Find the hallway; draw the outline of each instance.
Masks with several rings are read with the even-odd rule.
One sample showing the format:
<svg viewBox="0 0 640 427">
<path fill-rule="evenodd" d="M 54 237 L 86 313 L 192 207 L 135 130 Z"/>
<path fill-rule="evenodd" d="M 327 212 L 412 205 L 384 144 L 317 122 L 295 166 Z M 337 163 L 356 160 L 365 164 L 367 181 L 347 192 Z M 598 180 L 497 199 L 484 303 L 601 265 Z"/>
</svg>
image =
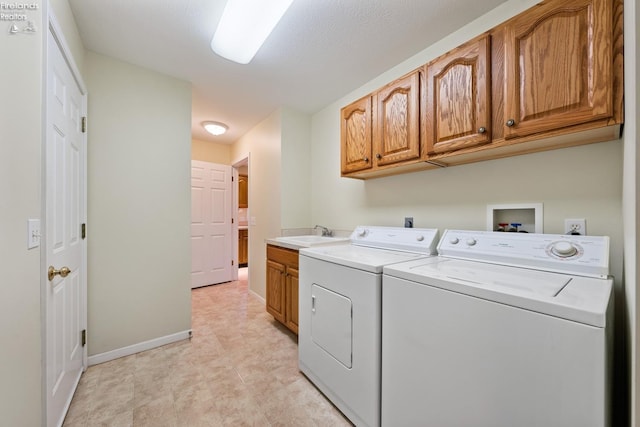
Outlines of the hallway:
<svg viewBox="0 0 640 427">
<path fill-rule="evenodd" d="M 247 290 L 246 269 L 241 269 L 240 281 L 200 288 L 192 290 L 192 339 L 183 341 L 90 367 L 82 377 L 64 424 L 67 427 L 90 426 L 237 426 L 241 425 L 264 426 L 344 426 L 351 425 L 342 415 L 298 370 L 296 337 L 266 313 L 263 301 Z"/>
</svg>

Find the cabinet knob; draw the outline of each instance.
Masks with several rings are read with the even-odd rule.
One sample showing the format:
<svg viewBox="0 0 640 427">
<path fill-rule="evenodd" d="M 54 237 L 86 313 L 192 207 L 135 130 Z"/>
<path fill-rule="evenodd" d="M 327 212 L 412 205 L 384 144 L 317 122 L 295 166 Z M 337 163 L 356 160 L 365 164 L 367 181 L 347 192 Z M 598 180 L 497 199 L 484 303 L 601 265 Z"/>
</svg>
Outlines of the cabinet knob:
<svg viewBox="0 0 640 427">
<path fill-rule="evenodd" d="M 483 134 L 486 132 L 486 128 L 485 127 L 481 127 L 478 129 L 478 133 Z"/>
<path fill-rule="evenodd" d="M 376 158 L 379 159 L 383 158 L 382 157 L 382 155 L 378 153 L 377 155 L 376 153 Z"/>
<path fill-rule="evenodd" d="M 365 156 L 364 159 L 363 157 L 364 162 L 368 163 L 369 162 L 369 158 Z"/>
<path fill-rule="evenodd" d="M 514 119 L 510 119 L 506 122 L 506 126 L 509 127 L 513 127 L 515 125 L 515 121 Z"/>
</svg>

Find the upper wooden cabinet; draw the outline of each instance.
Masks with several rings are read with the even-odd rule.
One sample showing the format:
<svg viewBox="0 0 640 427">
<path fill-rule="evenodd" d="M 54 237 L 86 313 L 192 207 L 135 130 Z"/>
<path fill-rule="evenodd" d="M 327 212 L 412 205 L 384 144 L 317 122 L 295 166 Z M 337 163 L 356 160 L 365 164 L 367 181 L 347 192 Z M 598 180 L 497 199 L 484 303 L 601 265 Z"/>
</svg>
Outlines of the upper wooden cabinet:
<svg viewBox="0 0 640 427">
<path fill-rule="evenodd" d="M 428 63 L 425 67 L 426 82 L 425 133 L 425 144 L 427 154 L 441 153 L 491 142 L 491 112 L 490 37 L 485 35 L 467 43 Z"/>
<path fill-rule="evenodd" d="M 612 55 L 613 35 L 612 0 L 565 0 L 546 2 L 533 8 L 511 20 L 505 25 L 505 45 L 504 60 L 505 72 L 504 137 L 508 139 L 529 135 L 611 117 L 613 113 L 612 98 Z"/>
<path fill-rule="evenodd" d="M 435 167 L 443 167 L 617 139 L 623 122 L 623 0 L 545 0 L 478 37 L 431 61 L 419 69 L 344 108 L 342 112 L 342 175 L 359 178 L 376 177 Z"/>
<path fill-rule="evenodd" d="M 371 156 L 372 150 L 372 96 L 367 96 L 341 109 L 341 168 L 342 174 L 346 174 L 371 168 L 372 166 Z"/>
<path fill-rule="evenodd" d="M 364 177 L 368 175 L 379 175 L 392 166 L 401 165 L 414 165 L 420 161 L 421 151 L 421 119 L 420 115 L 421 103 L 421 71 L 417 70 L 389 84 L 372 94 L 356 101 L 341 109 L 341 172 L 343 176 Z"/>
<path fill-rule="evenodd" d="M 375 95 L 376 111 L 373 136 L 376 166 L 386 165 L 419 158 L 420 154 L 420 73 L 416 71 L 380 89 Z"/>
<path fill-rule="evenodd" d="M 248 175 L 238 175 L 238 208 L 248 208 Z"/>
</svg>

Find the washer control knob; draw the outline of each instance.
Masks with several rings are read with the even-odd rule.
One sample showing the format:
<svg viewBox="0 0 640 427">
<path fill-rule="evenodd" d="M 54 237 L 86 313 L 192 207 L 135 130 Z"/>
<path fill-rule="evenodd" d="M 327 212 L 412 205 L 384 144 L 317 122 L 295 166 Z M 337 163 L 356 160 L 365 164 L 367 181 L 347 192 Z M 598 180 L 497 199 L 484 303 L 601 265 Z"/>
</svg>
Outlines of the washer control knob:
<svg viewBox="0 0 640 427">
<path fill-rule="evenodd" d="M 358 235 L 361 237 L 365 237 L 367 233 L 367 229 L 363 228 L 358 231 Z"/>
<path fill-rule="evenodd" d="M 553 244 L 552 251 L 557 256 L 565 258 L 566 257 L 571 257 L 577 253 L 577 249 L 571 242 L 565 241 L 560 241 Z"/>
<path fill-rule="evenodd" d="M 468 238 L 466 242 L 468 246 L 473 246 L 477 243 L 476 239 L 472 238 Z"/>
<path fill-rule="evenodd" d="M 449 240 L 450 244 L 454 245 L 459 243 L 459 239 L 457 237 L 453 237 Z"/>
<path fill-rule="evenodd" d="M 424 240 L 424 236 L 422 235 L 418 235 L 416 238 L 417 241 L 422 242 Z"/>
</svg>

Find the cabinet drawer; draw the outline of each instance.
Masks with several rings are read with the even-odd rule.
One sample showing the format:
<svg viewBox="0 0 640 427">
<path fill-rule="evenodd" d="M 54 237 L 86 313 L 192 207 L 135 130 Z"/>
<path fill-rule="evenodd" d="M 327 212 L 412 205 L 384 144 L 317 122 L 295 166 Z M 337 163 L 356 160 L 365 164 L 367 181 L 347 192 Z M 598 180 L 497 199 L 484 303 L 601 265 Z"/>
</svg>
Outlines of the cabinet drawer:
<svg viewBox="0 0 640 427">
<path fill-rule="evenodd" d="M 267 245 L 267 259 L 278 262 L 293 268 L 298 268 L 298 251 L 280 247 L 272 245 Z"/>
</svg>

